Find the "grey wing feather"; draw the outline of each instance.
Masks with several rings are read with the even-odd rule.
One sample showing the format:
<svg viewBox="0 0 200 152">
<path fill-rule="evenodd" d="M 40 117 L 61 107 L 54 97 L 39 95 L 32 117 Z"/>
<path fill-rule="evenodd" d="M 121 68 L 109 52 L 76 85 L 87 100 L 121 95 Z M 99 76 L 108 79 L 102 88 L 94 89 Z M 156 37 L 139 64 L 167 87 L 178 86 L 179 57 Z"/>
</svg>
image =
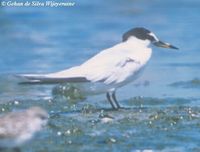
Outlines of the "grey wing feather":
<svg viewBox="0 0 200 152">
<path fill-rule="evenodd" d="M 22 77 L 26 79 L 25 80 L 21 82 L 18 83 L 21 84 L 25 84 L 23 85 L 28 84 L 52 84 L 65 83 L 69 82 L 70 83 L 76 83 L 87 82 L 91 82 L 84 77 L 79 77 L 63 78 L 58 78 L 46 77 L 30 76 L 24 76 Z"/>
</svg>

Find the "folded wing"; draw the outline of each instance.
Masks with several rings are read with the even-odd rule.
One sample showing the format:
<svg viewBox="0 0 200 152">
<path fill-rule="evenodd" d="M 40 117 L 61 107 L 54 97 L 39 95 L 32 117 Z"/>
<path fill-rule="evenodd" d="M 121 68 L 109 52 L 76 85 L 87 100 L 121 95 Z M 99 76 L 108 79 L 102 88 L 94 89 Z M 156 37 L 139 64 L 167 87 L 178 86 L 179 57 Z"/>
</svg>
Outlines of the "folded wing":
<svg viewBox="0 0 200 152">
<path fill-rule="evenodd" d="M 91 67 L 92 64 L 91 63 L 89 67 L 88 65 L 88 69 L 94 69 L 90 72 L 84 72 L 86 73 L 85 76 L 89 81 L 94 82 L 102 82 L 109 85 L 109 84 L 116 83 L 120 83 L 124 81 L 138 72 L 143 66 L 140 62 L 128 57 L 120 57 L 121 59 L 118 58 L 118 60 L 108 60 L 107 64 L 102 65 L 98 65 Z M 85 67 L 84 69 L 86 69 Z"/>
<path fill-rule="evenodd" d="M 45 75 L 39 74 L 25 74 L 19 75 L 17 76 L 23 79 L 19 84 L 54 84 L 70 82 L 70 83 L 85 82 L 89 82 L 89 80 L 87 78 L 80 74 L 78 65 L 77 67 L 70 68 L 70 69 L 54 73 L 46 74 Z"/>
<path fill-rule="evenodd" d="M 111 48 L 102 51 L 81 65 L 62 71 L 54 73 L 52 73 L 44 75 L 22 75 L 20 76 L 26 79 L 26 81 L 20 83 L 23 84 L 53 84 L 57 83 L 76 82 L 102 82 L 106 84 L 117 83 L 119 83 L 127 79 L 135 74 L 143 67 L 145 62 L 140 63 L 140 62 L 137 57 L 138 55 L 133 53 L 128 50 L 128 48 L 124 48 L 124 44 L 118 44 Z M 125 54 L 124 51 L 128 51 Z"/>
</svg>

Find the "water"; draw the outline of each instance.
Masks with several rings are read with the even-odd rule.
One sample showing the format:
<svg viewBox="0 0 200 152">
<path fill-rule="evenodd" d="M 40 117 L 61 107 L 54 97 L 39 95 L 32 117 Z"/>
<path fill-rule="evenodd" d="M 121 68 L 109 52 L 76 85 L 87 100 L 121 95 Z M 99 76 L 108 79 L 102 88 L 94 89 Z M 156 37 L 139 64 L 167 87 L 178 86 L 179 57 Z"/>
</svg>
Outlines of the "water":
<svg viewBox="0 0 200 152">
<path fill-rule="evenodd" d="M 138 151 L 200 151 L 199 137 L 200 125 L 200 89 L 200 63 L 199 58 L 200 52 L 198 47 L 200 42 L 199 36 L 200 34 L 199 26 L 200 20 L 199 15 L 200 11 L 199 8 L 200 2 L 196 0 L 161 1 L 155 0 L 128 1 L 118 0 L 117 2 L 113 0 L 107 1 L 92 1 L 75 1 L 77 6 L 66 8 L 58 8 L 32 7 L 28 8 L 6 7 L 0 7 L 0 20 L 1 26 L 0 31 L 1 35 L 0 40 L 0 98 L 2 113 L 15 110 L 22 109 L 35 105 L 45 108 L 51 114 L 50 122 L 45 131 L 41 132 L 31 143 L 22 147 L 23 151 L 31 152 L 38 151 L 129 151 L 135 152 Z M 86 97 L 72 88 L 69 92 L 65 92 L 59 91 L 59 85 L 55 91 L 54 86 L 27 86 L 17 85 L 18 79 L 12 75 L 19 73 L 45 73 L 57 71 L 79 64 L 95 54 L 100 50 L 107 48 L 121 41 L 121 35 L 131 27 L 143 26 L 153 31 L 159 38 L 181 48 L 177 51 L 164 49 L 154 48 L 153 56 L 142 76 L 135 82 L 118 90 L 117 95 L 121 105 L 125 108 L 118 111 L 109 110 L 110 106 L 105 99 L 105 95 Z"/>
</svg>

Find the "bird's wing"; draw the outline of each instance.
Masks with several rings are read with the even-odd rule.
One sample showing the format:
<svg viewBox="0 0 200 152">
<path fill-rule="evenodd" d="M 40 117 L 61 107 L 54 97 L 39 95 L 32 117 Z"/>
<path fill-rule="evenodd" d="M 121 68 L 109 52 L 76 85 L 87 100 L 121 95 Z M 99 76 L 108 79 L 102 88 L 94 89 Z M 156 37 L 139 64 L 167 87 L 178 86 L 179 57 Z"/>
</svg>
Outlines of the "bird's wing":
<svg viewBox="0 0 200 152">
<path fill-rule="evenodd" d="M 45 75 L 39 74 L 23 74 L 18 76 L 24 79 L 18 84 L 53 84 L 69 82 L 74 82 L 72 83 L 81 82 L 88 82 L 87 78 L 80 74 L 82 73 L 79 72 L 79 68 L 78 66 L 69 69 L 54 73 L 46 74 Z"/>
<path fill-rule="evenodd" d="M 28 81 L 24 81 L 19 83 L 20 84 L 53 84 L 64 83 L 68 82 L 75 83 L 80 82 L 78 83 L 83 82 L 91 82 L 84 77 L 80 77 L 64 78 L 57 78 L 41 77 L 36 77 L 38 78 L 30 79 L 28 77 Z"/>
<path fill-rule="evenodd" d="M 88 69 L 85 73 L 85 78 L 86 76 L 87 80 L 94 82 L 103 82 L 107 84 L 115 83 L 119 83 L 125 80 L 129 77 L 131 76 L 144 66 L 138 61 L 134 59 L 133 58 L 120 56 L 118 59 L 113 59 L 102 62 L 94 64 L 89 64 L 85 65 L 85 68 L 83 65 L 83 69 Z"/>
<path fill-rule="evenodd" d="M 69 68 L 69 69 L 57 72 L 48 74 L 26 74 L 16 75 L 21 78 L 22 78 L 22 81 L 18 84 L 52 84 L 70 82 L 87 82 L 91 80 L 87 79 L 87 72 L 92 73 L 90 72 L 94 69 L 87 69 L 89 68 L 87 65 L 85 70 L 84 67 L 86 66 L 74 66 L 76 67 Z M 86 65 L 92 61 L 92 62 L 96 60 L 96 58 L 99 59 L 100 57 L 100 60 L 106 57 L 106 55 L 105 57 L 107 51 L 105 50 L 104 50 L 84 63 L 83 65 Z M 88 66 L 95 66 L 95 64 L 94 63 L 90 63 L 92 64 Z M 102 66 L 103 66 L 107 63 L 103 63 Z"/>
<path fill-rule="evenodd" d="M 113 83 L 114 82 L 118 83 L 123 81 L 131 75 L 137 72 L 145 64 L 141 64 L 138 60 L 138 55 L 133 53 L 129 54 L 128 54 L 123 51 L 127 51 L 123 44 L 119 44 L 112 47 L 110 48 L 102 51 L 81 65 L 76 67 L 71 68 L 66 70 L 54 73 L 52 73 L 44 75 L 23 75 L 21 76 L 28 80 L 29 81 L 21 82 L 24 84 L 43 84 L 41 83 L 48 84 L 56 83 L 73 82 L 103 82 L 107 84 Z"/>
</svg>

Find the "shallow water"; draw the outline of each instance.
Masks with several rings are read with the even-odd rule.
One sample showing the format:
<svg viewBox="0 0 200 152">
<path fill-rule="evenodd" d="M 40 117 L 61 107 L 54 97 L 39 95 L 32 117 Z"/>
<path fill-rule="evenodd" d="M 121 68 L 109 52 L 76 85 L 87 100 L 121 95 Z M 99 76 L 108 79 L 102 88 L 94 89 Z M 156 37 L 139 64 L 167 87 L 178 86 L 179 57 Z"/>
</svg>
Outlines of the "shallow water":
<svg viewBox="0 0 200 152">
<path fill-rule="evenodd" d="M 27 152 L 44 151 L 117 151 L 161 151 L 165 152 L 172 151 L 200 151 L 199 135 L 200 129 L 200 69 L 200 62 L 199 58 L 200 54 L 198 47 L 200 43 L 199 34 L 200 12 L 199 8 L 200 2 L 196 0 L 160 1 L 156 0 L 148 1 L 146 0 L 136 1 L 111 0 L 106 2 L 76 1 L 76 6 L 69 8 L 33 8 L 18 8 L 0 7 L 0 21 L 1 25 L 0 32 L 2 36 L 0 38 L 0 104 L 1 113 L 5 113 L 9 111 L 18 110 L 37 105 L 42 107 L 48 111 L 51 116 L 48 125 L 44 131 L 39 133 L 35 140 L 22 147 L 22 150 Z M 141 77 L 136 81 L 118 90 L 117 95 L 121 105 L 125 108 L 115 111 L 111 110 L 109 103 L 105 100 L 105 95 L 91 96 L 85 96 L 69 85 L 67 90 L 59 86 L 46 85 L 40 86 L 18 85 L 19 79 L 13 75 L 20 73 L 45 73 L 57 71 L 79 64 L 95 54 L 100 50 L 107 48 L 121 41 L 121 36 L 126 30 L 138 26 L 143 26 L 153 31 L 159 38 L 181 48 L 177 51 L 157 48 L 154 49 L 152 58 Z"/>
</svg>

